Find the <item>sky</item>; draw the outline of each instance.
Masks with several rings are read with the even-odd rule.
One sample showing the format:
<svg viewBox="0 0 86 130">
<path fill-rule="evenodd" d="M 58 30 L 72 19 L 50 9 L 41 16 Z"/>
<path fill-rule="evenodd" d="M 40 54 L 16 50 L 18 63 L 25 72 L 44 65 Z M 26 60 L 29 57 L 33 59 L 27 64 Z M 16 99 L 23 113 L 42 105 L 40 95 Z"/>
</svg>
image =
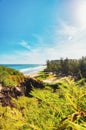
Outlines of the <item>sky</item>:
<svg viewBox="0 0 86 130">
<path fill-rule="evenodd" d="M 42 64 L 46 63 L 47 60 L 53 60 L 61 58 L 81 58 L 82 56 L 86 56 L 86 0 L 0 0 L 0 64 L 33 64 L 37 63 Z"/>
</svg>

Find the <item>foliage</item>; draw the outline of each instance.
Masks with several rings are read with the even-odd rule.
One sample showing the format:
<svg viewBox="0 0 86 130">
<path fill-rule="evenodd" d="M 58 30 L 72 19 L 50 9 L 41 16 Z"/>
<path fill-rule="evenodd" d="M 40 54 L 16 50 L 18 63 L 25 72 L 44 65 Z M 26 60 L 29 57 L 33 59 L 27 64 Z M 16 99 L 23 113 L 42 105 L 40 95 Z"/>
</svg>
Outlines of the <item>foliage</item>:
<svg viewBox="0 0 86 130">
<path fill-rule="evenodd" d="M 45 72 L 52 72 L 58 76 L 69 76 L 69 75 L 74 77 L 78 79 L 83 78 L 81 77 L 85 77 L 86 79 L 86 57 L 82 57 L 82 58 L 77 60 L 75 59 L 67 59 L 69 58 L 63 59 L 62 58 L 59 60 L 53 60 L 49 61 L 48 59 L 47 64 L 47 69 L 46 67 Z"/>
<path fill-rule="evenodd" d="M 4 107 L 0 106 L 0 129 L 3 130 L 8 130 L 12 128 L 12 130 L 17 130 L 21 128 L 23 128 L 21 127 L 25 124 L 24 119 L 21 113 L 22 112 L 18 112 L 20 111 L 14 108 L 12 109 L 9 107 Z"/>
<path fill-rule="evenodd" d="M 38 75 L 39 76 L 35 76 L 36 79 L 44 81 L 42 80 L 44 80 L 49 77 L 49 73 L 43 72 L 45 71 L 40 71 Z"/>
<path fill-rule="evenodd" d="M 18 71 L 14 69 L 3 66 L 0 66 L 0 82 L 2 85 L 3 86 L 7 86 L 11 87 L 9 86 L 14 87 L 18 85 L 22 82 L 23 82 L 24 78 L 24 75 Z"/>
<path fill-rule="evenodd" d="M 7 130 L 12 128 L 12 130 L 85 130 L 86 128 L 86 83 L 84 82 L 82 86 L 81 82 L 83 81 L 76 82 L 75 83 L 73 79 L 71 80 L 68 78 L 62 78 L 64 79 L 60 79 L 57 84 L 58 85 L 58 89 L 54 92 L 52 87 L 48 84 L 43 89 L 35 88 L 31 91 L 32 98 L 30 97 L 21 96 L 17 99 L 14 99 L 12 100 L 15 105 L 15 108 L 5 107 L 0 106 L 0 129 L 3 130 Z"/>
</svg>

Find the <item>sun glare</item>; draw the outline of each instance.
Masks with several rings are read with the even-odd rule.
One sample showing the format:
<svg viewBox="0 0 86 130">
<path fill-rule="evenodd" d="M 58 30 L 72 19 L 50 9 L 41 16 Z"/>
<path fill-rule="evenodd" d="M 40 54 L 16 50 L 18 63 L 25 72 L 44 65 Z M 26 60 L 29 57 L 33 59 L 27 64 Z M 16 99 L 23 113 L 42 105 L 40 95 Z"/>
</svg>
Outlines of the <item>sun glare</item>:
<svg viewBox="0 0 86 130">
<path fill-rule="evenodd" d="M 76 6 L 76 11 L 75 16 L 76 14 L 75 18 L 76 16 L 77 24 L 78 24 L 82 27 L 86 27 L 86 0 L 80 0 Z"/>
</svg>

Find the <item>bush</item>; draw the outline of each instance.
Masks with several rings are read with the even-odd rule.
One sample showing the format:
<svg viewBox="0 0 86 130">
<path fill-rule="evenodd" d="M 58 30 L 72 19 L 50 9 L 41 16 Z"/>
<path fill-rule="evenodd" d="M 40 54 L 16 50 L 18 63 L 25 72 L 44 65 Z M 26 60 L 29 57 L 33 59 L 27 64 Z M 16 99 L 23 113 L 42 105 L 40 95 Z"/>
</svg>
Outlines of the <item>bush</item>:
<svg viewBox="0 0 86 130">
<path fill-rule="evenodd" d="M 15 70 L 7 67 L 1 66 L 0 67 L 0 82 L 2 85 L 3 86 L 7 86 L 8 87 L 9 86 L 14 87 L 18 85 L 22 82 L 24 81 L 24 75 L 18 71 Z"/>
</svg>

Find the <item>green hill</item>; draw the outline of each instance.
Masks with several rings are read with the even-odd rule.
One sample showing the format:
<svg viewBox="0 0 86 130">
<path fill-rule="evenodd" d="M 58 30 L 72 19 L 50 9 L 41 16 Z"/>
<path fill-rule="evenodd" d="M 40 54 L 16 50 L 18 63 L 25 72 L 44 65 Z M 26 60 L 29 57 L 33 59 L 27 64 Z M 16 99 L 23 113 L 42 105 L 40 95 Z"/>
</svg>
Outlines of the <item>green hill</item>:
<svg viewBox="0 0 86 130">
<path fill-rule="evenodd" d="M 15 88 L 18 88 L 15 90 L 19 90 L 19 88 L 25 88 L 24 90 L 24 94 L 22 95 L 18 93 L 20 91 L 15 91 L 15 92 L 18 96 L 16 97 L 10 94 L 10 96 L 8 90 L 8 95 L 5 99 L 5 95 L 7 94 L 7 91 L 3 91 L 5 92 L 4 94 L 1 90 L 0 93 L 4 96 L 3 98 L 7 104 L 6 103 L 4 107 L 2 101 L 0 105 L 0 129 L 3 130 L 10 130 L 8 129 L 17 130 L 86 130 L 86 83 L 84 79 L 75 82 L 73 78 L 71 79 L 67 77 L 59 79 L 57 83 L 54 84 L 54 81 L 52 84 L 44 83 L 41 81 L 34 79 L 30 78 L 26 78 L 19 72 L 12 69 L 7 68 L 3 67 L 0 67 L 0 80 L 1 84 L 2 83 L 4 90 L 8 88 L 10 88 L 11 92 L 12 93 Z M 3 77 L 5 73 L 6 75 L 6 80 L 12 81 L 16 83 L 17 86 L 15 87 L 14 84 L 6 84 L 5 85 Z M 18 76 L 20 80 L 16 81 L 12 79 L 17 79 Z M 18 84 L 21 83 L 21 86 Z M 0 96 L 0 100 L 1 102 L 1 97 Z M 11 100 L 8 99 L 12 98 L 11 99 Z M 8 77 L 10 76 L 11 78 Z"/>
</svg>

